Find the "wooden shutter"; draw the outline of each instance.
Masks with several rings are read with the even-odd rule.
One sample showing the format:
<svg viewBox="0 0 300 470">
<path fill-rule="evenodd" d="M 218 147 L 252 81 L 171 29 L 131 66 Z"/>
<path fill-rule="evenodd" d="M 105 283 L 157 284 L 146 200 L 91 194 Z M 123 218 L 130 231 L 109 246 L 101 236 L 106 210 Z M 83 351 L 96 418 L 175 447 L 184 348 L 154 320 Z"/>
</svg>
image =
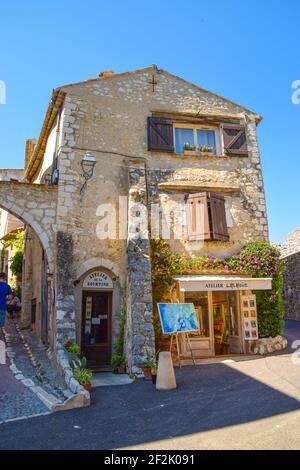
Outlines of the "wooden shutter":
<svg viewBox="0 0 300 470">
<path fill-rule="evenodd" d="M 245 128 L 242 126 L 227 124 L 223 126 L 223 137 L 224 143 L 225 153 L 229 155 L 248 155 L 247 143 L 246 136 Z"/>
<path fill-rule="evenodd" d="M 187 225 L 188 239 L 192 241 L 195 240 L 208 240 L 211 238 L 209 226 L 208 206 L 208 202 L 207 193 L 203 192 L 204 193 L 197 193 L 188 195 L 186 199 L 186 207 Z"/>
<path fill-rule="evenodd" d="M 213 240 L 228 241 L 229 237 L 227 227 L 225 207 L 225 201 L 223 196 L 214 193 L 210 193 L 209 199 L 210 203 L 211 222 L 211 226 L 212 236 Z"/>
<path fill-rule="evenodd" d="M 148 150 L 151 151 L 174 152 L 173 131 L 173 124 L 172 120 L 166 118 L 160 117 L 148 117 Z"/>
</svg>

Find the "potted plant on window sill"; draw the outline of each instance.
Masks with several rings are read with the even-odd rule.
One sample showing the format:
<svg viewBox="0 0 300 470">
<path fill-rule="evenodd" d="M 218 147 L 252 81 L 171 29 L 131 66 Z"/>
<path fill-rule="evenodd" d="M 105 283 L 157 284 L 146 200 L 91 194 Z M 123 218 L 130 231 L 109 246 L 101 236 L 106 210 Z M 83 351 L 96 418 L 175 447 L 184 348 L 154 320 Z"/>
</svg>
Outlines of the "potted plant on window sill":
<svg viewBox="0 0 300 470">
<path fill-rule="evenodd" d="M 80 385 L 82 385 L 85 389 L 86 390 L 90 392 L 92 391 L 92 385 L 91 381 L 92 377 L 92 373 L 89 369 L 77 368 L 73 371 L 74 378 L 78 381 Z"/>
<path fill-rule="evenodd" d="M 183 147 L 184 155 L 196 155 L 196 148 L 195 146 L 191 146 L 189 143 L 185 143 Z"/>
<path fill-rule="evenodd" d="M 197 154 L 201 156 L 212 156 L 215 154 L 213 153 L 215 149 L 213 146 L 202 145 L 203 146 L 198 145 L 200 146 L 197 146 Z"/>
</svg>

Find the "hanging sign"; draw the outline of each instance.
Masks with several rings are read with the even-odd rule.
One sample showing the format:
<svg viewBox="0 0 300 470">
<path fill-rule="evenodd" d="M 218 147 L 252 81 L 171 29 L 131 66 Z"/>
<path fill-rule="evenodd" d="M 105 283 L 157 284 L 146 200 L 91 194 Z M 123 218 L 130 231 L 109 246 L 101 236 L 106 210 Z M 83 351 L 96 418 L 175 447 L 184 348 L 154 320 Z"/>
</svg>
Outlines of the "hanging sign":
<svg viewBox="0 0 300 470">
<path fill-rule="evenodd" d="M 83 284 L 83 288 L 102 289 L 113 289 L 113 282 L 111 278 L 108 275 L 102 271 L 95 271 L 87 276 L 84 281 Z"/>
<path fill-rule="evenodd" d="M 244 329 L 244 340 L 258 340 L 258 327 L 257 316 L 256 299 L 256 295 L 246 295 L 241 297 L 241 309 Z"/>
</svg>

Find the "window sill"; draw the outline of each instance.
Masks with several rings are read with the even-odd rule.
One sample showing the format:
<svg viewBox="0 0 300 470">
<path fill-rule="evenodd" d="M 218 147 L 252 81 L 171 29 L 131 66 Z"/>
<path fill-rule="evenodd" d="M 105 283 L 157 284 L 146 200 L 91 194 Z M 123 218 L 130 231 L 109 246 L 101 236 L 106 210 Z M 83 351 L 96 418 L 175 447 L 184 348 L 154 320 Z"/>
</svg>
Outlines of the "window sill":
<svg viewBox="0 0 300 470">
<path fill-rule="evenodd" d="M 154 151 L 147 151 L 143 153 L 146 156 L 154 156 L 169 157 L 187 160 L 190 159 L 190 160 L 199 161 L 206 160 L 204 161 L 210 160 L 214 161 L 219 160 L 228 160 L 232 158 L 234 159 L 241 158 L 246 158 L 249 156 L 247 155 L 224 155 L 226 154 L 218 155 L 203 156 L 196 154 L 190 155 L 179 153 L 164 152 Z"/>
</svg>

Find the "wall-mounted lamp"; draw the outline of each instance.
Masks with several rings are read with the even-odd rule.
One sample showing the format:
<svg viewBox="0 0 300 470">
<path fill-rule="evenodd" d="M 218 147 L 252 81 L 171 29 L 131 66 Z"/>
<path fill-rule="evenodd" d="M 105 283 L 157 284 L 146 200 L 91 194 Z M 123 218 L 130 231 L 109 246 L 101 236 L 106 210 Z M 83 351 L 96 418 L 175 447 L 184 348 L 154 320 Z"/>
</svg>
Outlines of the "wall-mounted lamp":
<svg viewBox="0 0 300 470">
<path fill-rule="evenodd" d="M 84 157 L 81 162 L 81 166 L 83 171 L 83 176 L 85 180 L 84 184 L 83 185 L 80 190 L 80 199 L 82 200 L 83 197 L 85 193 L 87 185 L 87 181 L 92 178 L 94 172 L 94 168 L 96 164 L 96 160 L 94 156 L 91 152 L 86 152 L 85 156 Z"/>
</svg>

